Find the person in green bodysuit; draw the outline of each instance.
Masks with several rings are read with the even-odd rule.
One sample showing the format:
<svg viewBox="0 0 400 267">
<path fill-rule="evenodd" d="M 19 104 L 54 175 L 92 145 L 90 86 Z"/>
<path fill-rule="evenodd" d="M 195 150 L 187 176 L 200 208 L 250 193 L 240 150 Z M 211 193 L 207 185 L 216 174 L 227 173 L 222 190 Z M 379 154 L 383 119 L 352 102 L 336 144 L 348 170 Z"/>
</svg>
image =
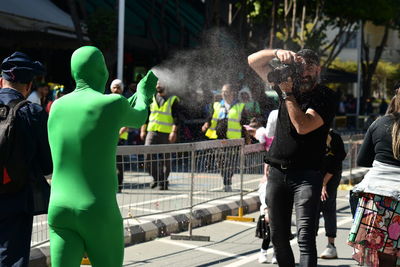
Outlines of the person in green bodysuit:
<svg viewBox="0 0 400 267">
<path fill-rule="evenodd" d="M 84 252 L 87 252 L 92 265 L 98 267 L 122 267 L 124 246 L 122 218 L 116 200 L 117 184 L 115 154 L 120 128 L 124 126 L 138 128 L 145 122 L 158 79 L 151 71 L 138 83 L 137 92 L 129 100 L 118 94 L 104 95 L 105 85 L 108 78 L 108 73 L 102 53 L 96 47 L 87 46 L 77 49 L 73 54 L 71 60 L 71 71 L 77 87 L 73 92 L 54 102 L 50 113 L 48 125 L 49 139 L 54 165 L 48 220 L 50 228 L 51 266 L 56 267 L 79 267 Z"/>
</svg>

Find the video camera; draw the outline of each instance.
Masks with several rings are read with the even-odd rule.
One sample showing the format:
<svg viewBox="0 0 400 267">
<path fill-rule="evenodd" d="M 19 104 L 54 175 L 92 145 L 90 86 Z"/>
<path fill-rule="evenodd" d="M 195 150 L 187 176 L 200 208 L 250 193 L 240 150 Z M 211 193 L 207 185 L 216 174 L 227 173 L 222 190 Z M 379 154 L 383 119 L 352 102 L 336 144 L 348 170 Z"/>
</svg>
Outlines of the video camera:
<svg viewBox="0 0 400 267">
<path fill-rule="evenodd" d="M 294 62 L 289 64 L 283 63 L 282 63 L 278 60 L 274 59 L 271 63 L 270 66 L 272 67 L 272 71 L 268 73 L 267 78 L 270 83 L 279 84 L 288 80 L 289 76 L 291 78 L 295 86 L 296 85 L 300 84 L 302 78 L 303 68 L 303 64 L 300 62 Z"/>
</svg>

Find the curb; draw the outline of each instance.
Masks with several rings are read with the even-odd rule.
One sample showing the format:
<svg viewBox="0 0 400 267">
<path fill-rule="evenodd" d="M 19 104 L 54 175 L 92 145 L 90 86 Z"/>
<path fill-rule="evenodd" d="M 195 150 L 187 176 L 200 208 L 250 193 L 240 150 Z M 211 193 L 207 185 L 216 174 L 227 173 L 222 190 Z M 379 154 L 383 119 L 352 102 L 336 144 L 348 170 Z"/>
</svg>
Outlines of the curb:
<svg viewBox="0 0 400 267">
<path fill-rule="evenodd" d="M 177 233 L 187 231 L 190 217 L 190 209 L 184 209 L 186 210 L 175 211 L 167 213 L 142 217 L 139 219 L 131 219 L 125 220 L 125 224 L 130 225 L 124 229 L 126 229 L 125 234 L 125 246 L 132 245 L 152 240 L 156 238 L 168 236 L 173 233 Z M 225 220 L 226 216 L 238 214 L 239 203 L 238 196 L 232 196 L 224 199 L 215 200 L 196 206 L 193 211 L 193 217 L 192 222 L 193 228 L 195 228 Z M 257 211 L 259 208 L 259 199 L 257 191 L 243 196 L 244 209 L 246 213 Z"/>
<path fill-rule="evenodd" d="M 177 233 L 187 231 L 190 217 L 190 209 L 182 210 L 142 217 L 138 219 L 130 219 L 124 220 L 124 240 L 125 246 L 128 246 L 152 240 L 156 238 L 168 236 L 173 233 Z M 195 228 L 214 223 L 224 220 L 228 216 L 232 215 L 234 216 L 238 215 L 238 210 L 240 203 L 238 195 L 216 200 L 195 206 L 193 210 L 193 217 L 192 222 L 193 228 Z M 29 267 L 45 267 L 50 266 L 50 248 L 48 244 L 43 246 L 31 249 Z M 259 210 L 259 199 L 258 192 L 253 192 L 243 196 L 243 206 L 245 214 L 257 211 Z"/>
</svg>

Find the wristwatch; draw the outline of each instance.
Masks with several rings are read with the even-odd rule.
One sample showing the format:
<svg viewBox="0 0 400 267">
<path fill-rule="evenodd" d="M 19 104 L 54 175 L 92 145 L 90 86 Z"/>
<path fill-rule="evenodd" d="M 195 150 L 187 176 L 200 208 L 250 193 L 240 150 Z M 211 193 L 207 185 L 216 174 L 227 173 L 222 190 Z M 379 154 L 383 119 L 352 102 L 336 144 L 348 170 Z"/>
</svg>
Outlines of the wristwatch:
<svg viewBox="0 0 400 267">
<path fill-rule="evenodd" d="M 293 92 L 285 92 L 283 90 L 281 95 L 283 100 L 286 100 L 287 98 L 288 97 L 294 95 Z"/>
</svg>

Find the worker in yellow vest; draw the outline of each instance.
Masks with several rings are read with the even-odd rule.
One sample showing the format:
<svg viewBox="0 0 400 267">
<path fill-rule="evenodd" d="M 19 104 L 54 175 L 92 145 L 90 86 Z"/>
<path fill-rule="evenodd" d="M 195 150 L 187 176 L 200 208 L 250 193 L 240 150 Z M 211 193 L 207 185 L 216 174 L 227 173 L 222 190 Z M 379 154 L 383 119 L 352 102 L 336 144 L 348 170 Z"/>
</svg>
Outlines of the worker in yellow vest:
<svg viewBox="0 0 400 267">
<path fill-rule="evenodd" d="M 156 86 L 157 94 L 154 96 L 152 104 L 150 106 L 150 114 L 147 123 L 141 127 L 141 132 L 140 136 L 143 141 L 145 141 L 145 145 L 175 143 L 177 139 L 179 122 L 182 109 L 179 103 L 180 101 L 177 96 L 168 94 L 167 90 L 159 80 Z M 150 188 L 159 187 L 160 190 L 168 190 L 168 177 L 170 173 L 171 166 L 170 165 L 170 153 L 164 153 L 162 154 L 158 154 L 148 155 L 146 167 L 153 178 L 153 183 Z"/>
<path fill-rule="evenodd" d="M 121 155 L 117 155 L 116 158 L 117 171 L 118 183 L 118 193 L 121 193 L 123 186 L 124 173 L 123 162 L 123 156 Z M 110 90 L 112 94 L 118 94 L 122 95 L 124 90 L 124 86 L 122 81 L 120 79 L 116 79 L 114 80 L 113 80 L 110 86 Z M 127 127 L 122 127 L 119 132 L 119 138 L 118 145 L 126 145 L 128 138 L 128 132 L 129 128 Z"/>
<path fill-rule="evenodd" d="M 245 104 L 238 101 L 238 89 L 236 85 L 232 84 L 224 84 L 221 91 L 222 97 L 222 101 L 214 103 L 209 117 L 202 127 L 202 130 L 209 139 L 239 139 L 245 136 L 246 133 L 242 126 L 248 123 L 249 119 L 245 108 Z M 223 179 L 224 191 L 228 192 L 232 192 L 232 178 L 238 161 L 238 157 L 225 151 L 221 151 L 221 156 L 218 162 Z"/>
</svg>

